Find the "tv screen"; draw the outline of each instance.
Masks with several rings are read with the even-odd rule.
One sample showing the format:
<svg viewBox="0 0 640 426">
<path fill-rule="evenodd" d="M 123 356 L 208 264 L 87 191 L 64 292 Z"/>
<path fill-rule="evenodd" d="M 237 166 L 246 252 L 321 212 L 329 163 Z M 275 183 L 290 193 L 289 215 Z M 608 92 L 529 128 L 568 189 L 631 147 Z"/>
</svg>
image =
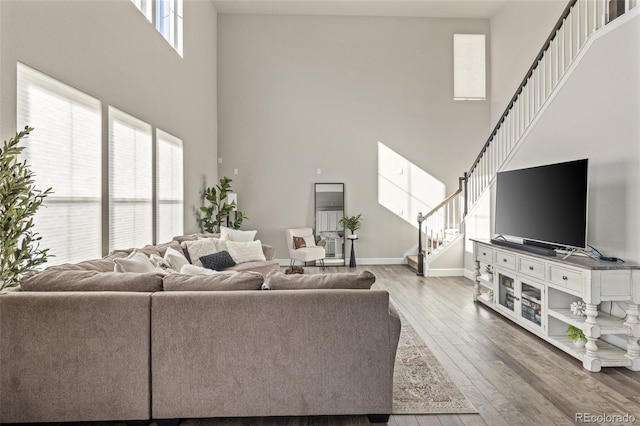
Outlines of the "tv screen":
<svg viewBox="0 0 640 426">
<path fill-rule="evenodd" d="M 505 236 L 511 236 L 554 245 L 586 249 L 588 170 L 588 159 L 573 161 L 517 170 L 501 172 L 497 173 L 496 194 L 495 233 Z"/>
</svg>

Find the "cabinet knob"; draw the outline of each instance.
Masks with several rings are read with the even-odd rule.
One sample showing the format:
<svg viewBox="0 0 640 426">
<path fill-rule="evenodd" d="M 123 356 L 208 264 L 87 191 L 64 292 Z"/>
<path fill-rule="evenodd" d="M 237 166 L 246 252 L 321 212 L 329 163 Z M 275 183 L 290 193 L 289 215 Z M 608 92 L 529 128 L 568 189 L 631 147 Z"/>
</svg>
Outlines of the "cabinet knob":
<svg viewBox="0 0 640 426">
<path fill-rule="evenodd" d="M 564 281 L 568 280 L 568 277 L 567 276 L 562 276 L 562 280 L 566 280 Z"/>
<path fill-rule="evenodd" d="M 529 266 L 529 270 L 533 271 L 534 269 L 534 267 L 533 266 Z"/>
<path fill-rule="evenodd" d="M 482 252 L 482 255 L 485 256 L 486 256 L 486 252 Z"/>
<path fill-rule="evenodd" d="M 501 259 L 504 261 L 502 262 L 507 262 L 507 259 L 505 258 Z"/>
</svg>

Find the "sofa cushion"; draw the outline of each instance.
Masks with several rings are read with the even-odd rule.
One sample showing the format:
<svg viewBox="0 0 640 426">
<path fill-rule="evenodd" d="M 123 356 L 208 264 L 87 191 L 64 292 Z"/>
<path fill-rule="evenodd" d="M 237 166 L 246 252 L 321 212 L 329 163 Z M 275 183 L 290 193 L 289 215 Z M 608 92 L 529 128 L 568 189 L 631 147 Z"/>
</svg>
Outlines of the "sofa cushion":
<svg viewBox="0 0 640 426">
<path fill-rule="evenodd" d="M 214 270 L 219 271 L 236 265 L 236 263 L 228 252 L 229 251 L 221 251 L 216 253 L 215 253 L 204 256 L 200 258 L 203 267 Z"/>
<path fill-rule="evenodd" d="M 375 275 L 368 271 L 362 271 L 358 273 L 313 274 L 309 275 L 296 274 L 286 275 L 279 271 L 272 271 L 266 276 L 265 281 L 262 287 L 263 290 L 293 290 L 316 289 L 370 289 L 375 281 Z"/>
<path fill-rule="evenodd" d="M 263 252 L 260 240 L 248 242 L 241 242 L 227 241 L 228 252 L 236 263 L 238 264 L 251 261 L 265 261 L 266 258 Z"/>
<path fill-rule="evenodd" d="M 132 253 L 125 258 L 114 259 L 115 266 L 114 269 L 115 272 L 130 272 L 139 273 L 152 272 L 155 270 L 155 266 L 147 255 L 135 248 Z M 154 255 L 160 257 L 158 254 Z"/>
<path fill-rule="evenodd" d="M 199 258 L 213 253 L 215 253 L 218 251 L 215 244 L 214 240 L 211 238 L 203 238 L 196 240 L 183 242 L 182 245 L 185 253 L 187 254 L 191 264 L 198 266 L 203 266 Z"/>
<path fill-rule="evenodd" d="M 115 263 L 114 263 L 113 259 L 93 259 L 73 264 L 65 264 L 52 266 L 46 269 L 49 270 L 83 270 L 88 271 L 109 272 L 113 272 Z M 123 252 L 119 257 L 125 257 Z"/>
<path fill-rule="evenodd" d="M 116 291 L 139 292 L 153 292 L 162 290 L 162 278 L 154 273 L 130 273 L 69 270 L 47 270 L 40 273 L 32 275 L 21 283 L 21 291 L 32 291 L 36 292 L 51 291 Z"/>
<path fill-rule="evenodd" d="M 214 272 L 210 275 L 196 275 L 172 274 L 163 278 L 163 287 L 165 291 L 223 291 L 246 290 L 259 290 L 264 280 L 261 274 L 254 272 Z"/>
<path fill-rule="evenodd" d="M 244 231 L 234 229 L 221 226 L 221 234 L 220 238 L 224 240 L 236 241 L 237 242 L 247 242 L 254 241 L 257 232 L 256 230 Z"/>
</svg>

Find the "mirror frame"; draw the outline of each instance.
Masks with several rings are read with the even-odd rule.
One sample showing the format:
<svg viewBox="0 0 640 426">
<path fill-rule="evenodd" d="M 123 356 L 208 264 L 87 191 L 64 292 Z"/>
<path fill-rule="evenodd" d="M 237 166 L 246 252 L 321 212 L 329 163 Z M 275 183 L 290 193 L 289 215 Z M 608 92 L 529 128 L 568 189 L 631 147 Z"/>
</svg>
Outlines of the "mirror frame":
<svg viewBox="0 0 640 426">
<path fill-rule="evenodd" d="M 345 198 L 344 194 L 345 188 L 345 184 L 336 182 L 322 182 L 314 184 L 314 204 L 315 226 L 315 231 L 316 235 L 322 237 L 322 232 L 337 232 L 340 238 L 335 241 L 340 241 L 339 246 L 337 244 L 334 250 L 326 252 L 328 253 L 333 252 L 337 253 L 338 249 L 340 249 L 341 257 L 330 256 L 326 256 L 324 261 L 326 266 L 342 266 L 346 265 L 345 246 L 345 241 L 346 231 L 344 227 L 340 228 L 337 222 L 344 216 L 345 208 Z M 333 218 L 337 221 L 334 229 L 327 231 L 321 231 L 319 226 L 318 193 L 324 191 L 318 191 L 318 187 L 323 185 L 332 186 L 340 186 L 342 189 L 342 200 L 341 213 Z"/>
</svg>

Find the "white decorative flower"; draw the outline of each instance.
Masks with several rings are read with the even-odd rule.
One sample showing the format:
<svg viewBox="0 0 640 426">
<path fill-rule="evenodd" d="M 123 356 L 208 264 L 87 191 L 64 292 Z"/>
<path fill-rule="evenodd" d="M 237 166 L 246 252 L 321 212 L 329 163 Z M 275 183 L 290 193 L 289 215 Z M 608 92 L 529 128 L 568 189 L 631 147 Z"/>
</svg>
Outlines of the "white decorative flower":
<svg viewBox="0 0 640 426">
<path fill-rule="evenodd" d="M 570 306 L 570 309 L 573 314 L 577 316 L 585 316 L 586 306 L 586 304 L 582 301 L 578 301 L 576 302 L 572 302 Z"/>
</svg>

